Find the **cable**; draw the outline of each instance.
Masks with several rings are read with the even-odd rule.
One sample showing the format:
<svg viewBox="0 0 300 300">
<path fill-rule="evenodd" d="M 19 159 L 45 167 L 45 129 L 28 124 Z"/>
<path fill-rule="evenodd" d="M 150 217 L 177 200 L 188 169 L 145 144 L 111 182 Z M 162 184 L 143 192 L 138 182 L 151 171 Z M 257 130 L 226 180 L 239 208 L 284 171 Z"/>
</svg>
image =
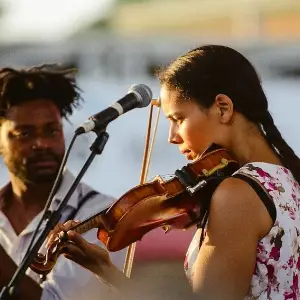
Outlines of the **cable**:
<svg viewBox="0 0 300 300">
<path fill-rule="evenodd" d="M 60 168 L 56 177 L 55 181 L 53 185 L 50 193 L 47 200 L 42 216 L 35 230 L 25 254 L 23 259 L 26 257 L 31 249 L 33 243 L 41 226 L 43 222 L 48 216 L 49 212 L 48 210 L 50 206 L 54 196 L 59 186 L 63 171 L 65 166 L 71 150 L 75 141 L 78 136 L 76 133 L 75 133 L 66 151 L 65 152 L 63 159 L 61 163 Z"/>
</svg>

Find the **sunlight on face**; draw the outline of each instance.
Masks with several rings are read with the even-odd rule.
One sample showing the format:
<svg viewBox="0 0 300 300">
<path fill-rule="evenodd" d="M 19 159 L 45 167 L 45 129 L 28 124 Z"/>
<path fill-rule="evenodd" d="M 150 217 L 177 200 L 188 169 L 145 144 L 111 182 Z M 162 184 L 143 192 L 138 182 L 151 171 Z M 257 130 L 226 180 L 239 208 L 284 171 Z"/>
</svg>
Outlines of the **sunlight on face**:
<svg viewBox="0 0 300 300">
<path fill-rule="evenodd" d="M 170 122 L 169 137 L 169 142 L 178 145 L 180 152 L 185 155 L 188 160 L 194 160 L 200 155 L 214 142 L 213 140 L 216 123 L 208 110 L 201 109 L 199 105 L 196 102 L 187 100 L 181 98 L 178 92 L 174 90 L 170 90 L 163 86 L 161 90 L 160 96 L 162 108 L 165 115 Z"/>
<path fill-rule="evenodd" d="M 12 106 L 7 112 L 7 118 L 3 123 L 0 129 L 0 139 L 2 150 L 2 157 L 10 173 L 22 180 L 27 182 L 40 183 L 54 180 L 57 174 L 64 154 L 65 147 L 62 123 L 61 115 L 57 106 L 49 100 L 39 99 Z"/>
</svg>

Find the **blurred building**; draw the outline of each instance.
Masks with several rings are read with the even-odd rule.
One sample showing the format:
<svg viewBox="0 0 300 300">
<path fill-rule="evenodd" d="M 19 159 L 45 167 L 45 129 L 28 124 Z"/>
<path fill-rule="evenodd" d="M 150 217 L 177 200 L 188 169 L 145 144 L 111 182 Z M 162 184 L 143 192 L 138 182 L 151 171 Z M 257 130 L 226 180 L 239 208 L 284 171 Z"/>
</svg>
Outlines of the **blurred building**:
<svg viewBox="0 0 300 300">
<path fill-rule="evenodd" d="M 150 0 L 148 1 L 122 1 L 116 8 L 111 17 L 110 24 L 112 29 L 119 33 L 129 35 L 178 35 L 198 37 L 210 37 L 245 40 L 249 42 L 249 38 L 257 40 L 264 39 L 270 40 L 287 39 L 294 39 L 300 37 L 300 2 L 296 0 L 189 0 L 182 1 L 180 0 Z"/>
<path fill-rule="evenodd" d="M 220 43 L 235 47 L 249 57 L 256 65 L 259 72 L 268 77 L 278 75 L 286 76 L 291 74 L 296 77 L 299 72 L 297 64 L 300 42 L 300 2 L 295 0 L 165 0 L 116 0 L 112 9 L 108 11 L 106 16 L 96 21 L 84 22 L 84 26 L 72 34 L 68 39 L 54 43 L 40 44 L 38 38 L 35 43 L 23 44 L 14 43 L 13 45 L 7 44 L 0 46 L 0 64 L 29 65 L 40 63 L 44 61 L 58 61 L 65 64 L 79 67 L 81 74 L 91 76 L 109 78 L 122 81 L 127 78 L 131 80 L 145 76 L 152 78 L 153 71 L 156 67 L 166 63 L 176 56 L 197 45 L 209 43 Z"/>
</svg>

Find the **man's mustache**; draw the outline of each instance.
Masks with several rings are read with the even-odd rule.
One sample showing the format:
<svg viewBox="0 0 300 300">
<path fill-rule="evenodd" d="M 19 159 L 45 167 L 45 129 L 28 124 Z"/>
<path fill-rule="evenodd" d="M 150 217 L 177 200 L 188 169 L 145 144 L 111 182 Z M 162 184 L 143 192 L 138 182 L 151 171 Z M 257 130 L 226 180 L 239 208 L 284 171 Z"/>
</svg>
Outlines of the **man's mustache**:
<svg viewBox="0 0 300 300">
<path fill-rule="evenodd" d="M 41 153 L 35 154 L 27 158 L 27 163 L 30 164 L 47 161 L 57 161 L 55 162 L 60 163 L 61 161 L 61 157 L 51 152 L 43 152 L 45 153 Z"/>
</svg>

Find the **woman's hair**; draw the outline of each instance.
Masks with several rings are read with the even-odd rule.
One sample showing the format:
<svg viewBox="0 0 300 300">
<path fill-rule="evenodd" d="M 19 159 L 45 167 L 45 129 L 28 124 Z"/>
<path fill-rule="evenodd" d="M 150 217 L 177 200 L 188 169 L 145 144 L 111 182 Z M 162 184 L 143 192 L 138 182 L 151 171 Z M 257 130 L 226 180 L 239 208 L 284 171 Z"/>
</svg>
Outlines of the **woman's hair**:
<svg viewBox="0 0 300 300">
<path fill-rule="evenodd" d="M 161 84 L 171 89 L 175 89 L 186 99 L 194 99 L 202 108 L 208 108 L 215 102 L 215 97 L 219 94 L 224 94 L 231 98 L 235 110 L 243 115 L 249 120 L 257 124 L 263 130 L 266 139 L 270 145 L 280 157 L 283 163 L 293 174 L 296 180 L 300 183 L 300 159 L 286 142 L 277 128 L 268 109 L 268 102 L 262 87 L 259 77 L 251 63 L 241 54 L 237 51 L 229 47 L 218 45 L 206 45 L 194 49 L 184 54 L 176 59 L 164 69 L 159 70 L 157 74 Z"/>
<path fill-rule="evenodd" d="M 58 65 L 52 64 L 54 65 L 45 65 L 37 66 L 27 69 L 20 69 L 6 68 L 0 69 L 0 118 L 5 119 L 7 110 L 12 106 L 24 103 L 28 101 L 44 99 L 52 101 L 59 109 L 62 117 L 67 119 L 72 114 L 74 109 L 78 107 L 82 99 L 80 95 L 80 91 L 76 83 L 74 75 L 76 69 L 61 69 Z"/>
</svg>

